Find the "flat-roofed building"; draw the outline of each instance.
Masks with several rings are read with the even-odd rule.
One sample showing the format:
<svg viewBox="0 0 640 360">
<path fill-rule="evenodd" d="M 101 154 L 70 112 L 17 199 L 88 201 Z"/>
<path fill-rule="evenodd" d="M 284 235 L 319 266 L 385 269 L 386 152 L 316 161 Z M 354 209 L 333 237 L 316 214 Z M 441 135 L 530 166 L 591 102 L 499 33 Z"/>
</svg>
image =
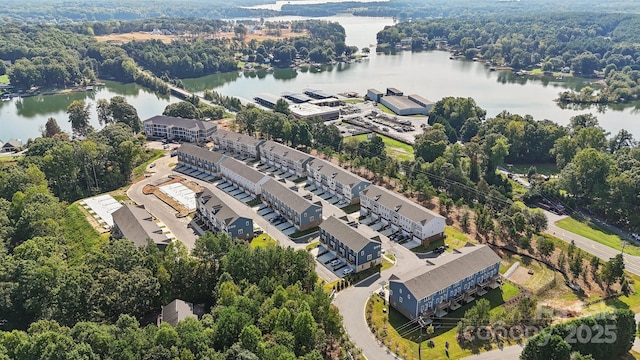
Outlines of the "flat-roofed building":
<svg viewBox="0 0 640 360">
<path fill-rule="evenodd" d="M 282 97 L 294 103 L 304 103 L 312 100 L 313 99 L 305 94 L 287 92 L 283 92 L 285 93 L 282 93 Z"/>
<path fill-rule="evenodd" d="M 371 88 L 373 89 L 367 89 L 367 98 L 372 101 L 376 102 L 380 102 L 380 100 L 384 95 L 384 93 L 376 89 Z"/>
<path fill-rule="evenodd" d="M 388 108 L 398 115 L 428 115 L 430 111 L 433 106 L 433 103 L 428 104 L 427 106 L 423 106 L 422 103 L 426 103 L 428 100 L 421 98 L 422 99 L 420 103 L 415 101 L 410 97 L 406 96 L 400 96 L 388 95 L 390 96 L 385 96 L 380 99 L 380 103 Z M 413 99 L 417 98 L 417 95 L 412 95 Z"/>
<path fill-rule="evenodd" d="M 196 215 L 204 224 L 205 229 L 215 232 L 222 232 L 226 233 L 232 238 L 237 238 L 244 239 L 253 238 L 253 220 L 239 215 L 209 189 L 205 188 L 204 190 L 196 195 L 197 210 Z"/>
<path fill-rule="evenodd" d="M 368 269 L 382 262 L 381 254 L 382 246 L 379 238 L 368 238 L 364 236 L 350 225 L 332 215 L 320 225 L 320 243 L 337 256 L 342 259 L 357 272 Z"/>
<path fill-rule="evenodd" d="M 164 250 L 171 240 L 166 236 L 161 228 L 155 221 L 154 217 L 142 206 L 127 205 L 121 207 L 112 213 L 113 223 L 112 234 L 114 238 L 125 238 L 133 242 L 139 247 L 146 246 L 150 239 L 160 250 Z"/>
<path fill-rule="evenodd" d="M 399 90 L 396 88 L 387 88 L 386 91 L 386 96 L 403 96 L 403 92 Z"/>
<path fill-rule="evenodd" d="M 262 143 L 259 147 L 260 158 L 261 162 L 283 170 L 290 174 L 294 174 L 299 177 L 306 176 L 306 164 L 313 159 L 313 156 L 279 143 L 269 140 Z"/>
<path fill-rule="evenodd" d="M 144 132 L 147 137 L 152 138 L 161 138 L 171 140 L 192 142 L 193 143 L 200 143 L 210 141 L 217 128 L 217 124 L 213 122 L 159 115 L 143 121 Z"/>
<path fill-rule="evenodd" d="M 338 197 L 341 201 L 343 200 L 351 204 L 360 202 L 360 192 L 369 186 L 370 182 L 348 171 L 325 160 L 315 158 L 307 163 L 307 172 L 308 180 L 312 180 L 316 187 L 328 192 Z"/>
<path fill-rule="evenodd" d="M 322 205 L 320 202 L 316 203 L 312 203 L 290 189 L 280 182 L 274 179 L 270 179 L 261 186 L 262 196 L 260 198 L 280 215 L 284 217 L 298 230 L 302 231 L 319 225 L 323 222 L 322 213 Z"/>
<path fill-rule="evenodd" d="M 293 104 L 288 107 L 292 115 L 297 118 L 309 119 L 313 119 L 317 117 L 321 118 L 324 121 L 334 120 L 339 118 L 340 114 L 339 109 L 328 107 L 319 106 L 314 104 L 308 103 L 300 103 L 296 104 Z"/>
<path fill-rule="evenodd" d="M 422 244 L 427 245 L 432 241 L 443 238 L 445 229 L 445 218 L 415 203 L 403 196 L 375 185 L 371 185 L 360 192 L 361 216 L 369 217 L 375 221 L 380 221 L 384 227 L 389 226 L 395 231 L 401 231 L 403 235 L 408 236 L 420 241 Z"/>
<path fill-rule="evenodd" d="M 184 143 L 176 150 L 179 165 L 185 166 L 189 168 L 201 171 L 209 175 L 216 176 L 220 170 L 220 163 L 227 157 L 220 152 L 211 150 L 192 144 Z"/>
<path fill-rule="evenodd" d="M 230 151 L 232 155 L 239 157 L 243 157 L 256 159 L 259 157 L 258 146 L 266 140 L 256 138 L 248 135 L 226 130 L 219 130 L 213 135 L 212 139 L 214 143 L 214 148 L 219 150 Z"/>
<path fill-rule="evenodd" d="M 327 93 L 321 90 L 317 90 L 308 88 L 303 90 L 304 94 L 305 94 L 314 99 L 322 99 L 335 98 L 335 96 Z"/>
<path fill-rule="evenodd" d="M 271 178 L 266 175 L 251 167 L 243 163 L 232 158 L 228 158 L 220 164 L 220 175 L 228 181 L 250 193 L 257 196 L 261 194 L 261 185 Z"/>
<path fill-rule="evenodd" d="M 426 108 L 429 113 L 435 103 L 427 99 L 416 94 L 408 95 L 408 99 L 421 106 Z"/>
<path fill-rule="evenodd" d="M 282 98 L 279 96 L 267 93 L 261 93 L 254 97 L 254 101 L 259 104 L 268 108 L 273 109 L 278 100 Z"/>
<path fill-rule="evenodd" d="M 463 302 L 471 302 L 475 296 L 481 296 L 487 293 L 487 288 L 496 288 L 500 285 L 498 281 L 499 273 L 500 258 L 488 245 L 468 245 L 442 257 L 429 259 L 426 267 L 421 267 L 399 275 L 393 274 L 389 279 L 389 304 L 409 319 L 414 319 L 420 315 L 425 319 L 432 317 L 441 317 L 447 314 L 447 310 L 454 310 L 460 307 Z"/>
</svg>

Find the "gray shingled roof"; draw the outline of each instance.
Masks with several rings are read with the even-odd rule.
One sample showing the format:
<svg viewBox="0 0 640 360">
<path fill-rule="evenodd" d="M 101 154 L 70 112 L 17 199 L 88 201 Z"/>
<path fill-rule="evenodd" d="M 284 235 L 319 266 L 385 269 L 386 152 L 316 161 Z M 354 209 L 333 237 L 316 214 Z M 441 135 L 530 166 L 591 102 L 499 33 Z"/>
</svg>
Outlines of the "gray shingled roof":
<svg viewBox="0 0 640 360">
<path fill-rule="evenodd" d="M 227 156 L 219 152 L 215 151 L 211 151 L 207 149 L 193 144 L 188 143 L 184 143 L 179 147 L 178 152 L 179 152 L 199 158 L 205 160 L 215 163 L 217 163 Z"/>
<path fill-rule="evenodd" d="M 193 312 L 193 304 L 189 303 L 179 299 L 176 299 L 170 303 L 162 308 L 162 321 L 170 324 L 175 327 L 180 321 L 184 320 L 189 317 L 198 318 Z"/>
<path fill-rule="evenodd" d="M 213 122 L 190 119 L 160 115 L 157 115 L 144 121 L 143 123 L 151 122 L 151 123 L 170 126 L 171 125 L 185 128 L 190 129 L 208 130 L 212 128 L 216 128 L 217 124 Z"/>
<path fill-rule="evenodd" d="M 254 183 L 258 183 L 262 179 L 267 176 L 255 169 L 239 161 L 232 158 L 228 158 L 221 162 L 220 167 L 222 168 L 226 168 L 248 180 Z"/>
<path fill-rule="evenodd" d="M 150 213 L 142 207 L 127 205 L 120 208 L 111 214 L 115 225 L 119 228 L 124 238 L 132 241 L 138 246 L 146 246 L 148 238 L 157 244 L 168 244 L 169 240 L 155 221 Z"/>
<path fill-rule="evenodd" d="M 319 172 L 329 178 L 334 178 L 336 182 L 352 186 L 363 181 L 369 183 L 366 180 L 327 161 L 321 159 L 313 158 L 308 164 L 308 169 L 313 169 Z M 333 176 L 335 173 L 335 177 Z"/>
<path fill-rule="evenodd" d="M 309 159 L 313 158 L 311 155 L 284 145 L 270 140 L 269 140 L 262 144 L 261 148 L 279 155 L 280 156 L 294 161 L 295 162 L 302 163 Z"/>
<path fill-rule="evenodd" d="M 206 188 L 204 190 L 196 195 L 196 201 L 203 204 L 212 214 L 212 216 L 216 218 L 221 220 L 225 225 L 228 225 L 237 219 L 241 217 L 212 192 L 210 189 Z M 217 212 L 214 210 L 217 209 Z"/>
<path fill-rule="evenodd" d="M 355 229 L 332 215 L 321 224 L 320 228 L 330 234 L 353 250 L 357 252 L 364 248 L 368 243 L 373 242 L 380 243 L 379 237 L 377 240 L 369 239 L 361 234 Z"/>
<path fill-rule="evenodd" d="M 267 192 L 279 199 L 288 206 L 296 212 L 301 213 L 308 209 L 313 204 L 288 188 L 284 185 L 276 180 L 270 179 L 262 185 L 262 189 Z"/>
<path fill-rule="evenodd" d="M 458 252 L 448 253 L 444 256 L 439 258 L 431 259 L 432 265 L 427 265 L 423 268 L 419 268 L 397 276 L 392 275 L 391 281 L 403 282 L 416 299 L 422 299 L 466 278 L 473 275 L 477 272 L 494 264 L 500 262 L 500 258 L 491 248 L 486 245 L 469 245 L 457 250 Z"/>
<path fill-rule="evenodd" d="M 257 138 L 248 135 L 225 130 L 219 129 L 213 137 L 222 138 L 238 143 L 245 144 L 252 146 L 256 146 L 264 140 Z"/>
<path fill-rule="evenodd" d="M 364 194 L 368 197 L 375 199 L 379 196 L 377 202 L 392 210 L 397 209 L 397 212 L 407 218 L 424 225 L 435 218 L 443 218 L 442 216 L 431 211 L 415 203 L 403 196 L 375 185 L 370 185 L 360 193 Z"/>
</svg>

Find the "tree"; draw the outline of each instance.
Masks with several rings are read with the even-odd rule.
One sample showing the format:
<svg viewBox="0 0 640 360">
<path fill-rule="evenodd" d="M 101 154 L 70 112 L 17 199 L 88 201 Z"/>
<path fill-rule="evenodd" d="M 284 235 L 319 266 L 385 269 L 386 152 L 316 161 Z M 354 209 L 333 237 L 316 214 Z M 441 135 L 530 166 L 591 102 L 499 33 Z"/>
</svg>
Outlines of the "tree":
<svg viewBox="0 0 640 360">
<path fill-rule="evenodd" d="M 573 195 L 586 199 L 594 199 L 606 196 L 607 192 L 607 178 L 609 174 L 611 165 L 611 159 L 608 154 L 599 151 L 593 148 L 588 148 L 577 153 L 571 163 L 564 168 L 560 174 L 560 183 L 562 187 Z"/>
<path fill-rule="evenodd" d="M 520 356 L 520 360 L 570 360 L 571 347 L 560 335 L 552 335 L 546 331 L 530 338 Z"/>
<path fill-rule="evenodd" d="M 259 345 L 262 339 L 262 334 L 259 328 L 252 324 L 247 326 L 243 328 L 240 334 L 240 340 L 242 347 L 254 353 L 256 353 Z"/>
<path fill-rule="evenodd" d="M 7 70 L 6 63 L 5 65 L 4 61 L 0 60 L 0 76 L 6 74 Z"/>
<path fill-rule="evenodd" d="M 90 116 L 90 112 L 91 104 L 85 104 L 84 100 L 74 100 L 67 108 L 67 112 L 74 134 L 84 137 L 93 130 L 89 122 Z"/>
<path fill-rule="evenodd" d="M 546 258 L 552 254 L 555 249 L 555 245 L 552 240 L 549 239 L 543 236 L 539 236 L 537 239 L 537 249 L 540 254 L 545 258 Z"/>
<path fill-rule="evenodd" d="M 274 106 L 273 111 L 287 115 L 291 114 L 290 113 L 289 106 L 288 102 L 285 99 L 281 98 L 280 99 L 279 98 Z"/>
<path fill-rule="evenodd" d="M 200 110 L 194 105 L 190 102 L 186 101 L 182 101 L 167 105 L 164 111 L 163 110 L 163 115 L 167 116 L 178 117 L 188 119 L 200 119 L 201 115 Z"/>
<path fill-rule="evenodd" d="M 317 328 L 317 326 L 310 311 L 303 311 L 296 316 L 293 323 L 293 330 L 292 332 L 295 338 L 296 352 L 298 355 L 306 353 L 315 347 L 315 339 Z"/>
<path fill-rule="evenodd" d="M 42 134 L 43 137 L 47 137 L 50 138 L 55 136 L 56 135 L 64 133 L 58 124 L 56 119 L 52 117 L 49 117 L 45 125 L 45 128 Z"/>
<path fill-rule="evenodd" d="M 448 138 L 443 125 L 438 123 L 433 125 L 431 128 L 427 129 L 424 133 L 417 136 L 414 145 L 415 155 L 420 157 L 426 161 L 424 162 L 432 162 L 437 158 L 444 154 L 447 147 Z"/>
<path fill-rule="evenodd" d="M 617 255 L 609 259 L 609 261 L 605 262 L 601 270 L 601 277 L 605 282 L 608 289 L 611 284 L 617 281 L 621 281 L 623 279 L 625 266 L 622 254 L 617 254 Z"/>
</svg>

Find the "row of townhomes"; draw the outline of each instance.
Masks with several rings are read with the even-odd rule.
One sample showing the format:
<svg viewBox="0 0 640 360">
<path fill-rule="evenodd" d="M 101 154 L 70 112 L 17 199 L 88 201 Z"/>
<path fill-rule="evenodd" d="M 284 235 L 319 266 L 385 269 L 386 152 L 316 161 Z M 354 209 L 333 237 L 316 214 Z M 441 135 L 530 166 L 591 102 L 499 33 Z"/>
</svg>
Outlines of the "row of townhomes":
<svg viewBox="0 0 640 360">
<path fill-rule="evenodd" d="M 284 217 L 294 225 L 300 231 L 315 227 L 321 224 L 323 220 L 322 213 L 322 202 L 312 203 L 291 190 L 282 183 L 271 178 L 261 186 L 261 196 L 262 200 L 279 214 Z"/>
<path fill-rule="evenodd" d="M 211 141 L 217 129 L 217 124 L 210 121 L 205 121 L 158 115 L 143 121 L 144 134 L 149 138 L 154 138 L 165 139 L 175 141 L 182 141 L 194 143 L 201 143 Z"/>
<path fill-rule="evenodd" d="M 275 167 L 298 177 L 302 177 L 307 175 L 307 164 L 315 158 L 308 154 L 273 141 L 267 141 L 259 145 L 259 152 L 261 162 Z"/>
<path fill-rule="evenodd" d="M 139 247 L 146 246 L 150 239 L 160 250 L 164 250 L 171 241 L 155 221 L 152 215 L 142 206 L 127 205 L 121 207 L 112 214 L 113 221 L 112 234 L 113 238 L 125 238 L 133 242 Z"/>
<path fill-rule="evenodd" d="M 234 132 L 225 130 L 219 130 L 213 135 L 212 139 L 214 143 L 214 149 L 220 150 L 226 152 L 228 152 L 232 155 L 240 158 L 253 159 L 259 159 L 258 147 L 265 142 L 265 140 Z"/>
<path fill-rule="evenodd" d="M 261 186 L 271 178 L 252 167 L 232 158 L 229 158 L 220 164 L 220 175 L 228 181 L 254 196 L 259 196 L 261 193 Z"/>
<path fill-rule="evenodd" d="M 179 163 L 191 169 L 201 171 L 212 176 L 217 176 L 220 171 L 220 163 L 228 157 L 223 154 L 215 151 L 211 151 L 205 148 L 193 144 L 183 143 L 177 151 L 177 155 Z"/>
<path fill-rule="evenodd" d="M 344 169 L 324 160 L 315 158 L 307 163 L 307 175 L 310 183 L 314 184 L 316 187 L 328 192 L 337 197 L 342 201 L 352 204 L 359 202 L 360 192 L 370 185 L 371 183 L 360 177 Z"/>
<path fill-rule="evenodd" d="M 431 259 L 426 268 L 419 268 L 400 275 L 392 275 L 389 279 L 389 300 L 391 305 L 410 320 L 420 316 L 427 320 L 433 317 L 439 318 L 447 314 L 448 310 L 456 310 L 464 303 L 472 302 L 476 296 L 481 296 L 487 293 L 487 288 L 498 288 L 500 258 L 488 245 L 477 245 L 467 244 L 466 246 L 442 257 Z"/>
<path fill-rule="evenodd" d="M 220 199 L 210 190 L 205 188 L 204 190 L 196 195 L 196 201 L 197 207 L 196 216 L 202 220 L 207 228 L 216 232 L 224 232 L 228 234 L 233 238 L 253 238 L 253 219 L 240 216 L 232 209 Z"/>
<path fill-rule="evenodd" d="M 320 244 L 319 254 L 328 251 L 354 268 L 354 272 L 365 270 L 382 263 L 381 253 L 382 249 L 381 239 L 377 236 L 367 238 L 354 228 L 343 221 L 333 216 L 331 216 L 320 225 Z"/>
<path fill-rule="evenodd" d="M 400 194 L 395 193 L 378 186 L 371 185 L 360 192 L 360 215 L 382 223 L 383 227 L 390 226 L 393 231 L 401 231 L 403 235 L 409 236 L 414 239 L 419 241 L 426 245 L 430 242 L 444 237 L 445 223 L 445 218 L 417 204 Z"/>
</svg>

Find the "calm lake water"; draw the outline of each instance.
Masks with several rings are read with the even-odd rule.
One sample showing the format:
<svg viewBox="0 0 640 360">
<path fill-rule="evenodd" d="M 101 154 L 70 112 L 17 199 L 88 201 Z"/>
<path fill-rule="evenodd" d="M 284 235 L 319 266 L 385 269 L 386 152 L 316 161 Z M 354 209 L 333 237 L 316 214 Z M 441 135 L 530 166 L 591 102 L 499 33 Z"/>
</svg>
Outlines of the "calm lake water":
<svg viewBox="0 0 640 360">
<path fill-rule="evenodd" d="M 260 9 L 280 11 L 283 5 L 287 4 L 304 5 L 320 4 L 345 2 L 345 0 L 287 0 L 283 1 L 276 1 L 275 3 L 259 5 L 244 7 L 250 9 Z M 346 0 L 352 2 L 384 2 L 389 0 Z"/>
<path fill-rule="evenodd" d="M 335 93 L 353 91 L 364 94 L 368 88 L 376 88 L 383 91 L 388 87 L 395 87 L 407 93 L 414 93 L 435 101 L 447 96 L 471 97 L 493 117 L 504 110 L 522 115 L 529 114 L 536 119 L 549 119 L 562 124 L 567 124 L 571 116 L 588 112 L 596 114 L 602 126 L 613 134 L 623 127 L 640 139 L 640 103 L 625 107 L 618 106 L 580 110 L 562 109 L 553 101 L 560 92 L 568 88 L 578 89 L 584 85 L 584 79 L 566 79 L 561 81 L 551 78 L 533 78 L 518 77 L 509 72 L 496 71 L 490 72 L 482 63 L 454 60 L 450 60 L 448 53 L 440 51 L 415 53 L 407 52 L 386 55 L 372 51 L 368 59 L 358 63 L 323 66 L 321 70 L 311 69 L 307 70 L 279 69 L 272 73 L 262 72 L 245 73 L 237 72 L 212 75 L 196 79 L 185 79 L 184 84 L 189 90 L 201 93 L 207 88 L 227 95 L 250 99 L 261 93 L 279 94 L 284 91 L 299 92 L 306 88 L 314 88 Z M 55 117 L 62 128 L 70 132 L 66 109 L 71 101 L 83 98 L 92 104 L 92 124 L 98 128 L 95 104 L 96 99 L 122 95 L 137 108 L 141 120 L 160 114 L 167 104 L 179 100 L 173 97 L 164 99 L 135 84 L 120 84 L 107 81 L 107 86 L 93 93 L 77 93 L 69 95 L 34 97 L 0 103 L 0 140 L 6 141 L 9 137 L 25 139 L 38 136 L 48 117 Z M 347 35 L 347 43 L 362 48 L 376 43 L 376 32 L 393 23 L 392 18 L 374 18 L 341 16 L 324 18 L 333 21 L 339 21 L 345 28 Z M 273 20 L 303 19 L 297 16 Z"/>
</svg>

